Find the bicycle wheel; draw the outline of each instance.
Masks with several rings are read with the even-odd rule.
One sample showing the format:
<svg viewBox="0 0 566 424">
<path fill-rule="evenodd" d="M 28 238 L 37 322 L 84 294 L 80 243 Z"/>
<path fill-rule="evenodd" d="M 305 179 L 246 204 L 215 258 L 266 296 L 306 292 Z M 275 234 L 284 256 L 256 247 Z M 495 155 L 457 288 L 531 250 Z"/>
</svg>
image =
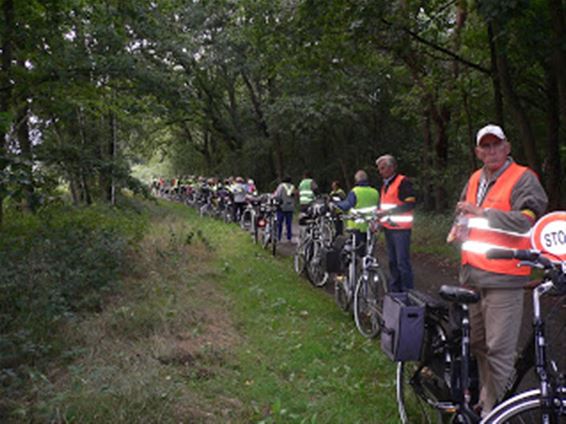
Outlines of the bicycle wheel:
<svg viewBox="0 0 566 424">
<path fill-rule="evenodd" d="M 259 240 L 259 229 L 257 223 L 257 219 L 254 215 L 252 222 L 252 230 L 253 240 L 254 244 L 257 244 Z"/>
<path fill-rule="evenodd" d="M 308 239 L 301 241 L 297 247 L 294 254 L 293 261 L 294 265 L 294 269 L 297 274 L 301 275 L 305 272 L 307 257 L 307 253 L 309 246 L 312 242 Z"/>
<path fill-rule="evenodd" d="M 348 312 L 350 309 L 350 300 L 347 292 L 345 279 L 343 278 L 335 278 L 335 299 L 336 303 L 344 312 Z"/>
<path fill-rule="evenodd" d="M 251 212 L 247 209 L 245 209 L 242 214 L 240 221 L 240 227 L 244 230 L 248 231 L 251 227 Z"/>
<path fill-rule="evenodd" d="M 276 219 L 272 217 L 271 228 L 271 236 L 270 234 L 271 242 L 271 251 L 273 256 L 277 255 L 276 254 L 277 245 L 278 239 L 276 234 L 277 230 Z"/>
<path fill-rule="evenodd" d="M 270 221 L 268 221 L 263 229 L 262 238 L 262 246 L 265 250 L 266 249 L 268 248 L 271 241 L 271 228 Z"/>
<path fill-rule="evenodd" d="M 335 237 L 335 228 L 332 222 L 325 219 L 321 224 L 320 229 L 320 237 L 322 241 L 324 246 L 331 246 L 332 243 Z"/>
<path fill-rule="evenodd" d="M 312 243 L 312 251 L 310 255 L 309 259 L 306 264 L 306 272 L 308 280 L 316 287 L 323 287 L 327 283 L 328 279 L 328 274 L 322 267 L 322 260 L 323 248 L 321 240 L 317 240 Z"/>
<path fill-rule="evenodd" d="M 415 362 L 400 362 L 397 364 L 396 379 L 396 392 L 399 416 L 403 424 L 416 423 L 430 424 L 443 422 L 442 415 L 439 411 L 431 407 L 426 401 L 421 393 L 421 373 L 424 370 L 420 364 Z"/>
<path fill-rule="evenodd" d="M 381 304 L 384 293 L 381 289 L 380 278 L 374 271 L 370 271 L 361 275 L 357 282 L 354 293 L 353 310 L 354 308 L 354 320 L 359 331 L 364 337 L 373 338 L 377 336 L 381 329 Z"/>
<path fill-rule="evenodd" d="M 496 407 L 482 422 L 484 423 L 493 424 L 537 423 L 548 422 L 552 424 L 566 423 L 566 388 L 561 388 L 556 397 L 555 406 L 550 413 L 549 421 L 544 421 L 543 418 L 540 389 L 535 389 L 524 392 L 514 396 Z"/>
</svg>

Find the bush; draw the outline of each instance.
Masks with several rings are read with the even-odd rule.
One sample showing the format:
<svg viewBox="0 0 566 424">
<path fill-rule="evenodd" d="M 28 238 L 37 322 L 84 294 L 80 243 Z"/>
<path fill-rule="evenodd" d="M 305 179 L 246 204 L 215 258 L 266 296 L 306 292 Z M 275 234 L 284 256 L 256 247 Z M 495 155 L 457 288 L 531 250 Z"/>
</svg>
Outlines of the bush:
<svg viewBox="0 0 566 424">
<path fill-rule="evenodd" d="M 124 266 L 127 247 L 141 239 L 146 225 L 146 220 L 143 215 L 132 211 L 97 207 L 80 209 L 62 206 L 48 208 L 36 215 L 27 215 L 10 212 L 6 214 L 5 225 L 0 234 L 0 368 L 3 372 L 24 365 L 34 365 L 38 360 L 47 356 L 54 349 L 52 342 L 58 326 L 82 312 L 99 310 L 105 295 L 119 279 Z"/>
</svg>

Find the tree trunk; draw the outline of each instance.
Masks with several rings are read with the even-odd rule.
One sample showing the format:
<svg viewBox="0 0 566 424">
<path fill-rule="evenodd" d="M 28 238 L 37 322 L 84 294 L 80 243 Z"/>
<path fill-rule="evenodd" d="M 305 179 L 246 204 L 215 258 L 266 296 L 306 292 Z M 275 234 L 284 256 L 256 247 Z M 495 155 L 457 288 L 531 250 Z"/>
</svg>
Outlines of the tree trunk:
<svg viewBox="0 0 566 424">
<path fill-rule="evenodd" d="M 561 198 L 561 166 L 559 142 L 560 118 L 560 111 L 558 91 L 558 80 L 552 67 L 547 76 L 547 85 L 548 107 L 547 115 L 548 121 L 548 134 L 546 158 L 543 165 L 543 171 L 545 176 L 546 188 L 549 198 L 549 210 L 555 210 L 560 208 Z"/>
<path fill-rule="evenodd" d="M 433 183 L 432 185 L 433 178 L 430 178 L 433 170 L 433 164 L 431 159 L 433 148 L 432 134 L 430 112 L 428 109 L 423 116 L 423 130 L 424 150 L 421 156 L 422 169 L 424 169 L 425 181 L 424 186 L 422 203 L 425 210 L 434 210 L 434 202 L 431 193 L 433 193 Z"/>
<path fill-rule="evenodd" d="M 551 60 L 557 80 L 557 87 L 559 94 L 559 103 L 562 119 L 566 124 L 566 52 L 563 46 L 566 39 L 566 35 L 565 12 L 562 0 L 548 0 L 549 13 L 551 18 L 552 55 Z"/>
<path fill-rule="evenodd" d="M 37 207 L 34 190 L 33 177 L 33 161 L 32 144 L 30 139 L 29 126 L 29 107 L 26 102 L 22 109 L 20 109 L 17 119 L 17 131 L 18 141 L 21 152 L 21 157 L 23 160 L 23 169 L 28 179 L 28 183 L 24 186 L 25 194 L 25 208 L 31 212 L 35 212 Z"/>
<path fill-rule="evenodd" d="M 513 116 L 514 124 L 518 127 L 519 131 L 524 153 L 529 166 L 536 172 L 540 174 L 540 165 L 536 151 L 536 144 L 534 134 L 529 116 L 522 104 L 514 88 L 514 83 L 512 79 L 506 54 L 501 49 L 497 49 L 497 66 L 503 93 Z"/>
<path fill-rule="evenodd" d="M 2 9 L 4 26 L 2 37 L 3 40 L 0 73 L 0 114 L 9 115 L 12 99 L 12 89 L 11 74 L 13 41 L 13 35 L 15 27 L 14 4 L 13 0 L 4 0 Z M 8 129 L 0 126 L 0 172 L 4 171 L 8 165 L 8 161 L 2 158 L 3 154 L 7 153 L 4 142 Z M 6 193 L 6 187 L 0 182 L 0 228 L 3 223 L 3 203 Z"/>
<path fill-rule="evenodd" d="M 494 39 L 493 28 L 489 23 L 487 27 L 488 31 L 488 40 L 490 49 L 491 71 L 491 78 L 493 86 L 495 109 L 495 123 L 496 123 L 503 127 L 505 126 L 504 117 L 503 98 L 499 76 L 499 72 L 497 62 L 497 51 Z"/>
</svg>

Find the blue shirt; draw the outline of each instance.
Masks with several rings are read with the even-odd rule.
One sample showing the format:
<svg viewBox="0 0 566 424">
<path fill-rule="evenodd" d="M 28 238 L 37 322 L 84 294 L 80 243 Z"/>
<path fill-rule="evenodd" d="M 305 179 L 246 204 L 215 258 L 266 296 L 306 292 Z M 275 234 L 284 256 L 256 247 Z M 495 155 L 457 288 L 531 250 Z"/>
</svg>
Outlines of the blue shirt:
<svg viewBox="0 0 566 424">
<path fill-rule="evenodd" d="M 354 208 L 357 203 L 357 198 L 353 190 L 351 190 L 348 194 L 345 200 L 336 203 L 336 206 L 340 209 L 344 211 L 347 211 L 353 208 Z M 356 186 L 369 186 L 369 185 L 368 181 L 362 181 L 358 183 L 357 182 Z"/>
</svg>

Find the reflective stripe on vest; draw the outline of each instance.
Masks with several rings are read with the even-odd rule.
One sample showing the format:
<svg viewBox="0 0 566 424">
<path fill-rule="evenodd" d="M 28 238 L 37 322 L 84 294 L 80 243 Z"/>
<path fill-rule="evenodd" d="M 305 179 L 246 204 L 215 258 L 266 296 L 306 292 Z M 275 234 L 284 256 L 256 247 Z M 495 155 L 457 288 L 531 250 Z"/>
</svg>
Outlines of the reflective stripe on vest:
<svg viewBox="0 0 566 424">
<path fill-rule="evenodd" d="M 314 193 L 312 189 L 312 179 L 305 179 L 300 182 L 299 186 L 300 204 L 303 205 L 311 203 L 314 199 Z"/>
<path fill-rule="evenodd" d="M 389 210 L 404 204 L 404 202 L 399 199 L 399 186 L 406 177 L 404 175 L 398 174 L 395 178 L 393 182 L 385 192 L 385 183 L 381 189 L 381 199 L 380 210 Z M 411 229 L 413 221 L 413 210 L 407 212 L 385 216 L 380 220 L 384 227 L 389 229 L 398 230 Z M 396 224 L 392 226 L 389 222 Z"/>
<path fill-rule="evenodd" d="M 462 251 L 461 260 L 462 264 L 469 264 L 485 271 L 503 274 L 528 276 L 531 271 L 531 267 L 518 267 L 519 260 L 491 260 L 486 257 L 486 251 L 493 248 L 514 249 L 530 249 L 530 232 L 524 233 L 519 233 L 491 227 L 487 218 L 479 217 L 471 217 L 468 222 L 469 232 L 468 238 L 461 246 Z M 485 209 L 490 208 L 505 211 L 511 211 L 511 198 L 512 190 L 524 173 L 529 169 L 511 162 L 509 167 L 500 175 L 486 195 L 483 202 L 480 206 Z M 465 200 L 473 204 L 477 204 L 477 193 L 482 170 L 478 170 L 470 178 Z"/>
<path fill-rule="evenodd" d="M 379 201 L 379 194 L 377 190 L 372 187 L 366 186 L 355 186 L 352 190 L 356 196 L 356 203 L 352 211 L 363 214 L 368 214 L 373 212 L 377 209 L 377 205 Z M 358 230 L 362 232 L 366 231 L 369 223 L 363 222 L 358 223 L 349 219 L 346 224 L 348 229 L 354 230 Z"/>
</svg>

